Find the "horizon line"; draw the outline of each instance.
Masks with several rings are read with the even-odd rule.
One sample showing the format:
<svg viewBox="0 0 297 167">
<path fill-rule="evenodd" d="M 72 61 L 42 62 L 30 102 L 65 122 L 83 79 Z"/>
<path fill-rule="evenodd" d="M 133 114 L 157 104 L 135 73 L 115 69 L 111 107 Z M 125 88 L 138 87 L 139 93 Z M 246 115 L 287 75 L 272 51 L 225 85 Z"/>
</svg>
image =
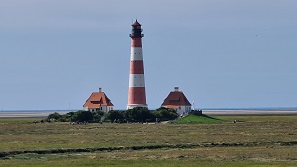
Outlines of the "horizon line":
<svg viewBox="0 0 297 167">
<path fill-rule="evenodd" d="M 297 107 L 241 107 L 243 108 L 239 107 L 203 107 L 201 108 L 196 108 L 193 110 L 272 110 L 270 111 L 277 110 L 297 110 Z M 24 112 L 44 112 L 49 111 L 47 112 L 54 111 L 67 111 L 71 112 L 80 110 L 84 110 L 82 109 L 2 109 L 0 112 L 19 112 L 17 111 Z M 119 110 L 128 110 L 126 109 L 116 109 Z M 151 109 L 149 110 L 153 110 L 155 109 Z"/>
</svg>

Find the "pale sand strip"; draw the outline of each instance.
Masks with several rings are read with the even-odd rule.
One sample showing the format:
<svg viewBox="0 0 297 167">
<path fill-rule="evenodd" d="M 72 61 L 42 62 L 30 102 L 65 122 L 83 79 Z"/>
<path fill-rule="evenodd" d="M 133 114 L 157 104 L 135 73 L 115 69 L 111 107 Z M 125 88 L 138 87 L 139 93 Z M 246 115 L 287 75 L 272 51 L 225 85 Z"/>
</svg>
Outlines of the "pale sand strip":
<svg viewBox="0 0 297 167">
<path fill-rule="evenodd" d="M 226 116 L 231 115 L 229 116 L 236 115 L 236 116 L 243 115 L 262 115 L 297 115 L 297 110 L 291 111 L 293 110 L 286 110 L 288 111 L 282 110 L 203 110 L 203 114 L 217 116 Z"/>
<path fill-rule="evenodd" d="M 50 114 L 55 112 L 0 112 L 0 118 L 39 118 L 46 117 Z M 66 112 L 59 112 L 57 113 L 64 114 L 68 112 Z"/>
</svg>

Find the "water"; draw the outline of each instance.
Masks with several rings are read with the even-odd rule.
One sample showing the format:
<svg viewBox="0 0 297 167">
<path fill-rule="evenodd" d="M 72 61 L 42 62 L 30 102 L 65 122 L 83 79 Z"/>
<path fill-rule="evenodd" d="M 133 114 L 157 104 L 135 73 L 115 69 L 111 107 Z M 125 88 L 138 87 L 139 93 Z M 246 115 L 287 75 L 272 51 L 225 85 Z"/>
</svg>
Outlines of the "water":
<svg viewBox="0 0 297 167">
<path fill-rule="evenodd" d="M 49 113 L 48 112 L 52 113 L 57 112 L 59 113 L 70 112 L 78 111 L 80 109 L 72 109 L 70 110 L 1 110 L 0 112 L 7 112 L 5 113 L 9 112 L 16 113 L 21 113 L 19 112 L 24 113 L 30 113 L 35 112 L 33 113 L 40 112 L 45 112 Z"/>
<path fill-rule="evenodd" d="M 297 107 L 260 107 L 262 108 L 256 107 L 253 107 L 249 108 L 202 108 L 198 110 L 260 110 L 264 111 L 262 110 L 267 111 L 296 111 L 297 109 Z"/>
<path fill-rule="evenodd" d="M 297 109 L 297 107 L 264 107 L 258 108 L 260 107 L 243 108 L 233 108 L 229 107 L 231 108 L 194 108 L 197 110 L 217 110 L 215 111 L 222 110 L 248 110 L 246 111 L 251 110 L 274 111 L 296 111 Z M 62 110 L 56 109 L 58 110 L 0 110 L 0 112 L 16 112 L 14 113 L 21 112 L 35 112 L 47 112 L 51 113 L 58 112 L 58 113 L 73 112 L 80 110 L 78 109 Z"/>
</svg>

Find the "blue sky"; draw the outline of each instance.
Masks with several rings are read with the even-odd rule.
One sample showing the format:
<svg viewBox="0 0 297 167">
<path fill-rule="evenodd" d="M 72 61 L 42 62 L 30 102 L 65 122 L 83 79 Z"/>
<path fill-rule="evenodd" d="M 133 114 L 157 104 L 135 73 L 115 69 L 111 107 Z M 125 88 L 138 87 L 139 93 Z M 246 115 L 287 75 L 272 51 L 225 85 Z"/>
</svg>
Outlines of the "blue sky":
<svg viewBox="0 0 297 167">
<path fill-rule="evenodd" d="M 114 104 L 116 109 L 125 109 L 127 104 L 130 50 L 130 35 L 132 19 L 137 19 L 142 25 L 144 35 L 143 42 L 143 48 L 147 102 L 150 109 L 158 108 L 174 86 L 179 86 L 191 102 L 195 101 L 195 108 L 282 107 L 297 107 L 297 21 L 297 0 L 209 0 L 205 1 L 189 0 L 180 1 L 176 0 L 141 1 L 131 0 L 25 0 L 0 0 L 0 110 L 59 109 L 80 109 L 91 93 L 102 87 Z"/>
</svg>

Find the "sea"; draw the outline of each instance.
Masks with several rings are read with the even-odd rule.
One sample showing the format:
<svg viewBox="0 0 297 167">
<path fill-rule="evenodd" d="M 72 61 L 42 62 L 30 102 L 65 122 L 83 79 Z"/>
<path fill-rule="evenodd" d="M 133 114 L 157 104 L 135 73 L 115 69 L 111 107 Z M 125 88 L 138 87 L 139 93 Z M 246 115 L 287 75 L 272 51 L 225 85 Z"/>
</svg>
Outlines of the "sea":
<svg viewBox="0 0 297 167">
<path fill-rule="evenodd" d="M 248 111 L 297 111 L 297 107 L 259 107 L 241 108 L 233 108 L 229 107 L 231 108 L 195 108 L 195 110 L 210 111 L 227 111 L 225 110 L 232 111 L 237 111 L 235 110 L 243 111 L 247 110 Z M 29 113 L 34 112 L 34 113 L 39 112 L 52 113 L 56 112 L 61 113 L 74 112 L 79 110 L 81 109 L 72 109 L 64 110 L 60 109 L 54 110 L 40 110 L 34 109 L 36 110 L 0 110 L 0 112 L 6 112 L 27 113 L 25 112 Z M 124 109 L 118 109 L 121 110 L 126 110 Z"/>
<path fill-rule="evenodd" d="M 297 109 L 297 107 L 258 107 L 240 108 L 235 108 L 229 107 L 231 108 L 195 108 L 195 110 L 207 110 L 212 111 L 210 110 L 220 111 L 220 110 L 224 111 L 228 110 L 230 111 L 234 110 L 234 111 L 238 110 L 242 111 L 246 110 L 259 111 L 296 111 Z M 73 109 L 63 110 L 59 109 L 55 110 L 39 110 L 33 109 L 35 110 L 0 110 L 0 112 L 41 112 L 52 113 L 56 112 L 61 113 L 74 112 L 79 110 L 81 109 Z M 124 109 L 119 109 L 122 110 L 126 110 Z"/>
<path fill-rule="evenodd" d="M 297 107 L 272 107 L 258 108 L 252 107 L 254 108 L 195 108 L 195 110 L 202 110 L 202 113 L 206 115 L 215 116 L 226 115 L 224 116 L 251 115 L 297 115 Z M 72 109 L 70 110 L 1 110 L 0 113 L 0 118 L 29 117 L 34 117 L 38 118 L 43 117 L 49 116 L 48 115 L 56 112 L 60 114 L 65 114 L 69 112 L 74 112 L 80 110 L 78 109 Z M 121 110 L 124 111 L 125 109 Z"/>
<path fill-rule="evenodd" d="M 57 109 L 59 110 L 0 110 L 0 112 L 5 112 L 5 113 L 9 112 L 16 113 L 33 113 L 31 112 L 35 113 L 37 112 L 52 113 L 56 112 L 60 113 L 73 112 L 80 110 L 78 109 L 65 110 L 61 110 Z"/>
</svg>

